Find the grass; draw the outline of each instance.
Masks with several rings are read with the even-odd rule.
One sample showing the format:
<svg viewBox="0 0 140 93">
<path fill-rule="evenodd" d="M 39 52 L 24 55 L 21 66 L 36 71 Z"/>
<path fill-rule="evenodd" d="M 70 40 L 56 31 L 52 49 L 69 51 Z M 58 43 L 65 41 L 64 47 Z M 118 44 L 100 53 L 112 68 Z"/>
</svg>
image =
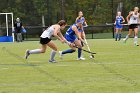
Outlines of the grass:
<svg viewBox="0 0 140 93">
<path fill-rule="evenodd" d="M 90 54 L 84 53 L 86 60 L 84 61 L 76 61 L 77 56 L 77 52 L 72 54 L 66 55 L 64 56 L 63 60 L 60 60 L 58 55 L 56 55 L 56 60 L 59 62 L 54 64 L 48 63 L 50 51 L 49 47 L 45 54 L 35 55 L 31 55 L 28 60 L 23 59 L 24 53 L 26 49 L 34 49 L 40 47 L 38 42 L 33 42 L 13 43 L 0 43 L 0 93 L 140 93 L 140 47 L 133 46 L 133 40 L 131 39 L 125 44 L 122 43 L 122 41 L 116 42 L 112 39 L 94 39 L 92 40 L 88 40 L 91 50 L 97 52 L 94 60 L 89 59 Z M 68 46 L 62 44 L 57 41 L 53 41 L 58 45 L 58 50 L 64 50 L 68 48 Z"/>
</svg>

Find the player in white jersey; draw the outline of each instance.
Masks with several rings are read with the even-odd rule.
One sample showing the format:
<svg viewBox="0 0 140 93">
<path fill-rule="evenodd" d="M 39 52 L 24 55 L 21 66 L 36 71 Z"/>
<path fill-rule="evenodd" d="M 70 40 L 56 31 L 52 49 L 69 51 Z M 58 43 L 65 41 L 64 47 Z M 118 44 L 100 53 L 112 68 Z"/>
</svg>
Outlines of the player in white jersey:
<svg viewBox="0 0 140 93">
<path fill-rule="evenodd" d="M 125 39 L 123 39 L 125 43 L 132 34 L 132 30 L 134 30 L 134 36 L 135 34 L 134 39 L 134 45 L 139 46 L 138 41 L 138 24 L 140 24 L 140 19 L 139 21 L 140 17 L 139 8 L 137 7 L 135 7 L 133 12 L 132 10 L 127 17 L 127 21 L 129 26 L 129 32 Z"/>
<path fill-rule="evenodd" d="M 63 20 L 60 20 L 58 23 L 49 27 L 44 31 L 40 37 L 41 48 L 39 49 L 30 50 L 26 50 L 25 56 L 26 60 L 30 54 L 34 54 L 45 53 L 47 46 L 51 48 L 52 50 L 51 54 L 50 57 L 51 55 L 49 62 L 56 62 L 54 59 L 55 55 L 57 51 L 57 48 L 55 44 L 51 41 L 51 37 L 53 36 L 57 38 L 63 43 L 67 43 L 69 46 L 70 43 L 65 39 L 61 33 L 60 29 L 61 30 L 63 30 L 65 28 L 66 24 L 67 23 Z"/>
</svg>

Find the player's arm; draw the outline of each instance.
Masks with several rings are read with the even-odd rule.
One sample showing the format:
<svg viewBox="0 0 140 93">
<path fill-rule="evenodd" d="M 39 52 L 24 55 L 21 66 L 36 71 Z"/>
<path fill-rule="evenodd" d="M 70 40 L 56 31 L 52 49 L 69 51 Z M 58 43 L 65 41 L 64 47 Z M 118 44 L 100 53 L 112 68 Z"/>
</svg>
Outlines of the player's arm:
<svg viewBox="0 0 140 93">
<path fill-rule="evenodd" d="M 78 16 L 75 21 L 76 24 L 77 20 L 78 20 L 82 17 L 80 16 Z"/>
<path fill-rule="evenodd" d="M 55 27 L 54 31 L 53 36 L 57 38 L 62 42 L 63 42 L 63 38 L 62 40 L 61 38 L 58 34 L 60 31 L 60 27 L 59 26 L 55 26 Z"/>
<path fill-rule="evenodd" d="M 114 25 L 116 25 L 116 23 L 117 15 L 114 23 Z"/>
<path fill-rule="evenodd" d="M 76 32 L 75 33 L 79 39 L 80 40 L 84 43 L 84 41 L 81 37 L 79 33 L 77 28 L 75 27 L 77 26 L 72 26 L 72 30 Z"/>
<path fill-rule="evenodd" d="M 68 43 L 66 44 L 70 45 L 70 41 L 69 43 L 64 37 L 60 31 L 59 30 L 58 35 L 63 41 L 63 43 Z"/>
<path fill-rule="evenodd" d="M 24 27 L 21 21 L 20 25 L 21 23 L 21 28 L 25 29 L 24 28 Z"/>
<path fill-rule="evenodd" d="M 138 24 L 140 24 L 140 20 L 139 19 Z M 140 15 L 139 13 L 139 17 L 140 19 Z"/>
<path fill-rule="evenodd" d="M 82 31 L 82 35 L 84 40 L 85 40 L 86 36 L 84 31 Z"/>
<path fill-rule="evenodd" d="M 22 23 L 21 22 L 22 29 L 25 29 Z"/>
<path fill-rule="evenodd" d="M 116 25 L 116 21 L 115 19 L 114 25 Z"/>
<path fill-rule="evenodd" d="M 84 22 L 85 26 L 88 26 L 86 19 L 84 19 Z"/>
<path fill-rule="evenodd" d="M 132 12 L 130 12 L 128 16 L 126 18 L 128 24 L 129 24 L 130 18 L 132 14 Z"/>
<path fill-rule="evenodd" d="M 125 20 L 123 16 L 122 17 L 123 20 L 122 23 L 125 23 Z"/>
</svg>

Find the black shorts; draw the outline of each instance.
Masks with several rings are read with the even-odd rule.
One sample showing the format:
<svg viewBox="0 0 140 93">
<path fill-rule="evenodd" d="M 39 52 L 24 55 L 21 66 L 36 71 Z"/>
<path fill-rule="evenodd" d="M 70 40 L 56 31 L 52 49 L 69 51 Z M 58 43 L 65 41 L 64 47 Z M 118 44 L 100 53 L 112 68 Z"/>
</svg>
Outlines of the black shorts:
<svg viewBox="0 0 140 93">
<path fill-rule="evenodd" d="M 133 29 L 138 28 L 138 25 L 136 24 L 131 24 L 130 26 L 129 24 L 129 29 Z"/>
<path fill-rule="evenodd" d="M 47 36 L 46 38 L 40 38 L 40 43 L 43 45 L 48 43 L 52 40 L 51 39 L 50 40 Z"/>
</svg>

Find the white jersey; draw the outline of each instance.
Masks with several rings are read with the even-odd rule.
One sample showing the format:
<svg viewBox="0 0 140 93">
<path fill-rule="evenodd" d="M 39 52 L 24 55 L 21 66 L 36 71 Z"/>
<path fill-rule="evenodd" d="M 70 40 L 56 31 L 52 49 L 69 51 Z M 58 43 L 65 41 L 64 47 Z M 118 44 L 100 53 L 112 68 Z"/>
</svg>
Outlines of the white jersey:
<svg viewBox="0 0 140 93">
<path fill-rule="evenodd" d="M 53 35 L 55 29 L 53 24 L 52 26 L 48 27 L 42 34 L 40 37 L 43 38 L 48 38 L 46 37 L 51 38 Z"/>
<path fill-rule="evenodd" d="M 130 24 L 138 24 L 139 20 L 140 13 L 139 15 L 139 13 L 135 14 L 136 13 L 132 12 L 132 16 L 130 18 Z"/>
</svg>

